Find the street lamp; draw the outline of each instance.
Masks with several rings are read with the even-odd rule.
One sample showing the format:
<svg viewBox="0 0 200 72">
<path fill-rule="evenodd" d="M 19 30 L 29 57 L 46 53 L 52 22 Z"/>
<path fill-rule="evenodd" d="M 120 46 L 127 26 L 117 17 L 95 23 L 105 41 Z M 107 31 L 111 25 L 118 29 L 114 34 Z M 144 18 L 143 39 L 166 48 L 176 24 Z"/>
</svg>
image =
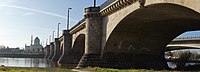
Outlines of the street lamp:
<svg viewBox="0 0 200 72">
<path fill-rule="evenodd" d="M 67 30 L 69 30 L 69 10 L 73 8 L 68 8 L 67 20 Z"/>
<path fill-rule="evenodd" d="M 96 7 L 96 0 L 94 0 L 94 7 Z"/>
<path fill-rule="evenodd" d="M 53 31 L 52 38 L 52 42 L 54 42 L 54 35 L 55 31 Z"/>
<path fill-rule="evenodd" d="M 49 45 L 51 41 L 51 34 L 49 37 Z"/>
<path fill-rule="evenodd" d="M 59 25 L 62 23 L 58 23 L 58 27 L 57 34 L 57 38 L 59 38 Z"/>
<path fill-rule="evenodd" d="M 48 44 L 48 37 L 46 40 L 46 47 Z"/>
</svg>

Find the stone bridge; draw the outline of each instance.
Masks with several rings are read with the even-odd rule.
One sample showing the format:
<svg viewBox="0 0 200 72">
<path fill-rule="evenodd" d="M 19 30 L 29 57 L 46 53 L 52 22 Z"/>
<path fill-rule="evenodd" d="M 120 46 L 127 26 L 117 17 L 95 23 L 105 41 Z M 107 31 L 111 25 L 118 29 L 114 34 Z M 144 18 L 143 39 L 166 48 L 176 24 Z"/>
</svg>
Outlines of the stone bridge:
<svg viewBox="0 0 200 72">
<path fill-rule="evenodd" d="M 177 38 L 173 40 L 171 40 L 173 41 L 169 43 L 166 48 L 165 51 L 177 50 L 184 49 L 200 49 L 200 38 L 198 37 L 192 37 L 190 38 Z"/>
<path fill-rule="evenodd" d="M 47 56 L 52 60 L 62 64 L 74 64 L 77 68 L 90 66 L 93 67 L 101 67 L 124 68 L 136 68 L 159 69 L 163 69 L 167 68 L 167 64 L 166 64 L 164 56 L 165 48 L 171 41 L 179 35 L 187 31 L 191 31 L 200 30 L 200 0 L 109 0 L 98 7 L 91 7 L 85 8 L 85 12 L 84 17 L 82 20 L 69 30 L 63 30 L 63 35 L 59 38 L 54 41 L 51 45 L 46 47 L 47 51 Z M 53 57 L 51 58 L 51 54 Z"/>
</svg>

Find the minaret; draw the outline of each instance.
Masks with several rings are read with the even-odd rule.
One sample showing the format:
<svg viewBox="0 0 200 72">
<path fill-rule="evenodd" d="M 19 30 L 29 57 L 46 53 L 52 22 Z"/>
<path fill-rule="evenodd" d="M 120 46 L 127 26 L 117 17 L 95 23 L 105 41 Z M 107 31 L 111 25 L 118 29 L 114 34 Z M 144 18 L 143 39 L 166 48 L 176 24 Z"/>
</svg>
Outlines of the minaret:
<svg viewBox="0 0 200 72">
<path fill-rule="evenodd" d="M 31 47 L 33 44 L 33 35 L 31 35 Z"/>
<path fill-rule="evenodd" d="M 46 39 L 46 47 L 48 44 L 48 39 Z"/>
</svg>

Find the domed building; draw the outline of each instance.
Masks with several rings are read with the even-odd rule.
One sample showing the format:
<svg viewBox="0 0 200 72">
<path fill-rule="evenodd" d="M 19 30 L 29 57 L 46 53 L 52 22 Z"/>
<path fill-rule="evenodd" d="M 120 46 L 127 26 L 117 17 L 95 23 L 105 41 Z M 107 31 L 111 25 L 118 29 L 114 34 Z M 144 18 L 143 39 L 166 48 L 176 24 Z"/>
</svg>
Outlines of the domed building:
<svg viewBox="0 0 200 72">
<path fill-rule="evenodd" d="M 25 51 L 27 52 L 38 53 L 43 52 L 43 47 L 40 43 L 40 40 L 37 36 L 34 40 L 34 43 L 32 45 L 32 36 L 31 39 L 31 45 L 30 46 L 26 46 L 25 44 Z"/>
</svg>

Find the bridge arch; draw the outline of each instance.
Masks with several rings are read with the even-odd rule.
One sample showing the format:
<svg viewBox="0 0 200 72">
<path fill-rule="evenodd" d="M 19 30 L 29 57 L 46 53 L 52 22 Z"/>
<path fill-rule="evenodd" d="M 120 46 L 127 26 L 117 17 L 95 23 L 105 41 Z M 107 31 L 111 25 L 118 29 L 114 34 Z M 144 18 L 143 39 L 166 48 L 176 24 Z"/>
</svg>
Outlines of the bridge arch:
<svg viewBox="0 0 200 72">
<path fill-rule="evenodd" d="M 136 10 L 129 14 L 118 23 L 112 31 L 107 40 L 105 46 L 103 50 L 103 59 L 113 66 L 118 67 L 122 67 L 149 68 L 166 68 L 167 65 L 166 65 L 164 57 L 164 49 L 170 41 L 171 41 L 176 37 L 181 34 L 187 31 L 189 31 L 200 30 L 200 14 L 197 12 L 189 8 L 180 5 L 169 3 L 155 3 L 157 4 L 152 4 L 145 7 L 147 8 L 140 8 Z"/>
<path fill-rule="evenodd" d="M 74 61 L 75 63 L 76 61 L 77 65 L 84 53 L 85 47 L 85 34 L 79 34 L 75 40 L 74 42 L 74 46 L 73 44 L 71 51 L 72 49 L 71 54 L 72 54 L 74 58 L 73 57 Z"/>
</svg>

